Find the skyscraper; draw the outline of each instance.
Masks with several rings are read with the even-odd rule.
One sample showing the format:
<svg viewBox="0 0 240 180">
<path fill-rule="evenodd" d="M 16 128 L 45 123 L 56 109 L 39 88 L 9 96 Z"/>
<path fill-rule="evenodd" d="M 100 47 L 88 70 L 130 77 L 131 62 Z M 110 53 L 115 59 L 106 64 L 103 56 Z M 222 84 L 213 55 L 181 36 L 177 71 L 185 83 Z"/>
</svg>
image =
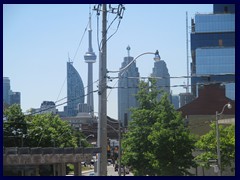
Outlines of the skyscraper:
<svg viewBox="0 0 240 180">
<path fill-rule="evenodd" d="M 195 14 L 195 23 L 193 19 L 192 20 L 191 45 L 192 62 L 191 65 L 191 76 L 192 92 L 194 96 L 198 96 L 198 88 L 201 84 L 216 83 L 221 83 L 225 84 L 226 90 L 226 96 L 234 100 L 235 98 L 235 4 L 213 4 L 213 14 Z"/>
<path fill-rule="evenodd" d="M 171 102 L 174 106 L 175 109 L 178 109 L 179 107 L 179 95 L 171 95 Z"/>
<path fill-rule="evenodd" d="M 92 42 L 92 37 L 91 20 L 91 13 L 89 13 L 89 23 L 88 36 L 88 40 L 89 44 L 88 51 L 84 56 L 85 62 L 88 63 L 88 77 L 87 94 L 87 104 L 89 108 L 90 112 L 94 113 L 94 107 L 93 90 L 93 63 L 97 62 L 96 61 L 96 56 L 94 52 L 93 53 Z"/>
<path fill-rule="evenodd" d="M 170 95 L 170 77 L 167 66 L 164 60 L 159 60 L 154 62 L 154 66 L 151 77 L 156 77 L 156 85 L 159 90 L 162 90 Z M 159 100 L 160 99 L 162 95 L 162 93 L 158 95 Z"/>
<path fill-rule="evenodd" d="M 83 83 L 81 78 L 79 74 L 75 68 L 73 66 L 71 61 L 67 62 L 67 106 L 66 108 L 67 112 L 67 116 L 76 116 L 78 111 L 78 104 L 80 103 L 84 103 L 84 96 L 85 96 Z"/>
<path fill-rule="evenodd" d="M 138 91 L 138 87 L 139 79 L 138 81 L 139 75 L 138 68 L 136 67 L 136 63 L 134 62 L 124 71 L 119 73 L 118 90 L 118 119 L 122 124 L 126 126 L 128 122 L 128 121 L 132 120 L 130 118 L 131 114 L 129 109 L 132 108 L 137 107 L 137 101 L 135 95 L 136 95 Z M 134 58 L 130 56 L 130 48 L 128 45 L 127 49 L 128 53 L 128 57 L 124 57 L 124 61 L 122 64 L 121 69 L 127 66 L 133 59 Z"/>
<path fill-rule="evenodd" d="M 12 92 L 11 90 L 10 97 L 10 105 L 15 104 L 19 104 L 20 106 L 21 102 L 21 93 L 19 92 Z"/>
<path fill-rule="evenodd" d="M 3 102 L 9 104 L 10 104 L 10 79 L 7 77 L 3 77 Z"/>
<path fill-rule="evenodd" d="M 6 103 L 8 105 L 18 104 L 21 105 L 21 93 L 19 92 L 14 92 L 11 90 L 10 83 L 10 79 L 7 77 L 3 77 L 3 103 Z"/>
</svg>

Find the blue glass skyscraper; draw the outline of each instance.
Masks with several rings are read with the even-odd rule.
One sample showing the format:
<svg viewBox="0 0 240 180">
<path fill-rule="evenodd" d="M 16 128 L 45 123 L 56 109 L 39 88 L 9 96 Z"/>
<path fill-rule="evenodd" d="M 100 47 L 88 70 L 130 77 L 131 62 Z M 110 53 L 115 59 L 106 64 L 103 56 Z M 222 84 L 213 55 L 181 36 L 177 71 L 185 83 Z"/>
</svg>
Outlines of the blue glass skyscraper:
<svg viewBox="0 0 240 180">
<path fill-rule="evenodd" d="M 67 116 L 76 116 L 78 111 L 78 105 L 79 103 L 83 104 L 85 95 L 83 83 L 81 78 L 79 74 L 75 68 L 73 66 L 71 61 L 67 62 Z"/>
<path fill-rule="evenodd" d="M 198 96 L 198 88 L 201 84 L 212 83 L 223 83 L 226 88 L 226 96 L 231 99 L 235 100 L 235 4 L 214 4 L 213 6 L 214 14 L 195 14 L 195 23 L 193 19 L 192 22 L 191 45 L 192 62 L 191 65 L 191 76 L 192 92 L 194 96 Z"/>
<path fill-rule="evenodd" d="M 9 105 L 10 103 L 10 79 L 7 77 L 3 77 L 3 102 Z"/>
</svg>

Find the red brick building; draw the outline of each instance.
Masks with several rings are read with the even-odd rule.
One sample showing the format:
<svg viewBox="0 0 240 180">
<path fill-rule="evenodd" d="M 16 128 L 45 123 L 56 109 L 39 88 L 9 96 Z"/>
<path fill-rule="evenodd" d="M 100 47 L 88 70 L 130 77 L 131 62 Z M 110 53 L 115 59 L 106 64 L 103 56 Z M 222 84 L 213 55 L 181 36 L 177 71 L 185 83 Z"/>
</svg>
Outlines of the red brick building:
<svg viewBox="0 0 240 180">
<path fill-rule="evenodd" d="M 202 135 L 207 133 L 210 129 L 209 125 L 211 122 L 216 120 L 216 111 L 221 112 L 225 104 L 229 103 L 233 106 L 232 107 L 231 109 L 225 108 L 223 113 L 222 114 L 219 119 L 219 123 L 223 122 L 229 122 L 230 124 L 235 123 L 235 101 L 234 101 L 230 99 L 225 96 L 225 87 L 224 85 L 216 84 L 208 84 L 210 85 L 205 85 L 200 88 L 199 91 L 199 97 L 182 107 L 177 110 L 181 112 L 182 112 L 183 117 L 187 117 L 188 125 L 192 133 L 199 135 Z"/>
</svg>

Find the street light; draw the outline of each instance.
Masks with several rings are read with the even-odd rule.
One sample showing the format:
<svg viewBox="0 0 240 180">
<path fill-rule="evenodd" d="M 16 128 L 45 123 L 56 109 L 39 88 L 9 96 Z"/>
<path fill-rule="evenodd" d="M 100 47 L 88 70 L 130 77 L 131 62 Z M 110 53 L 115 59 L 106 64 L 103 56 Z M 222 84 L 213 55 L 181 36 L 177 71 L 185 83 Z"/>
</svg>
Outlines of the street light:
<svg viewBox="0 0 240 180">
<path fill-rule="evenodd" d="M 81 139 L 80 137 L 79 142 L 79 147 L 81 147 L 81 142 L 82 140 L 86 140 L 90 137 L 94 137 L 94 134 L 91 134 L 89 135 L 85 138 Z"/>
<path fill-rule="evenodd" d="M 134 62 L 140 57 L 147 54 L 153 54 L 155 55 L 154 60 L 159 62 L 160 58 L 159 53 L 157 50 L 155 53 L 151 52 L 142 53 L 130 62 L 127 66 L 123 68 L 118 71 L 107 71 L 106 66 L 106 33 L 106 12 L 107 12 L 105 3 L 104 5 L 103 3 L 103 23 L 102 25 L 104 30 L 102 32 L 102 41 L 104 45 L 99 53 L 99 88 L 98 96 L 99 98 L 99 109 L 98 113 L 99 113 L 98 119 L 99 117 L 98 126 L 98 136 L 97 143 L 99 147 L 101 147 L 102 151 L 103 152 L 99 153 L 97 164 L 97 174 L 98 176 L 102 176 L 107 175 L 107 100 L 106 91 L 107 87 L 106 76 L 107 78 L 107 73 L 114 73 L 121 72 L 127 69 Z"/>
<path fill-rule="evenodd" d="M 223 113 L 225 108 L 228 107 L 228 109 L 231 109 L 232 107 L 230 103 L 228 103 L 224 105 L 221 112 L 219 114 L 217 110 L 216 112 L 216 131 L 217 147 L 217 161 L 218 165 L 217 163 L 218 167 L 218 176 L 221 176 L 221 161 L 220 146 L 220 138 L 219 129 L 219 125 L 218 121 L 219 119 L 218 117 Z"/>
<path fill-rule="evenodd" d="M 150 54 L 154 54 L 155 55 L 153 59 L 156 61 L 162 60 L 161 59 L 161 58 L 159 54 L 159 52 L 157 49 L 155 53 L 153 52 L 146 52 L 139 55 L 135 58 L 128 64 L 124 67 L 119 70 L 115 71 L 108 71 L 108 73 L 118 73 L 124 71 L 129 68 L 131 64 L 135 62 L 138 58 L 144 55 Z"/>
<path fill-rule="evenodd" d="M 159 52 L 157 49 L 156 52 L 146 52 L 139 55 L 130 62 L 124 67 L 119 70 L 115 71 L 106 71 L 109 73 L 118 73 L 123 72 L 120 76 L 135 62 L 136 62 L 136 60 L 140 57 L 144 55 L 151 54 L 155 55 L 153 59 L 155 60 L 153 61 L 160 61 L 161 59 L 160 54 L 159 56 Z M 119 162 L 119 167 L 118 171 L 120 177 L 121 175 L 121 124 L 119 119 L 119 129 L 118 133 L 119 137 L 119 152 L 118 157 L 119 161 L 118 164 Z M 107 125 L 109 126 L 117 132 L 113 127 L 108 124 Z"/>
</svg>

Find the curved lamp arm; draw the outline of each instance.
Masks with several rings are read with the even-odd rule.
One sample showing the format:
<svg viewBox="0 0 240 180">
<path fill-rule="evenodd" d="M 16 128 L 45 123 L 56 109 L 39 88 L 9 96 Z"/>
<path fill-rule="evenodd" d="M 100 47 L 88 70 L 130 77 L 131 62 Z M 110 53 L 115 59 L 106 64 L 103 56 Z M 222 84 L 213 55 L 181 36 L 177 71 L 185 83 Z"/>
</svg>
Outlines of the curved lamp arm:
<svg viewBox="0 0 240 180">
<path fill-rule="evenodd" d="M 139 55 L 135 58 L 128 64 L 124 67 L 117 71 L 106 71 L 109 73 L 118 73 L 123 71 L 130 67 L 131 64 L 133 63 L 140 57 L 147 54 L 154 54 L 155 55 L 154 59 L 155 61 L 159 61 L 161 59 L 159 54 L 158 49 L 155 53 L 151 52 L 146 52 Z"/>
<path fill-rule="evenodd" d="M 230 103 L 228 103 L 224 105 L 221 112 L 216 115 L 221 115 L 224 111 L 227 106 L 229 110 L 230 109 L 232 108 L 232 107 Z"/>
</svg>

